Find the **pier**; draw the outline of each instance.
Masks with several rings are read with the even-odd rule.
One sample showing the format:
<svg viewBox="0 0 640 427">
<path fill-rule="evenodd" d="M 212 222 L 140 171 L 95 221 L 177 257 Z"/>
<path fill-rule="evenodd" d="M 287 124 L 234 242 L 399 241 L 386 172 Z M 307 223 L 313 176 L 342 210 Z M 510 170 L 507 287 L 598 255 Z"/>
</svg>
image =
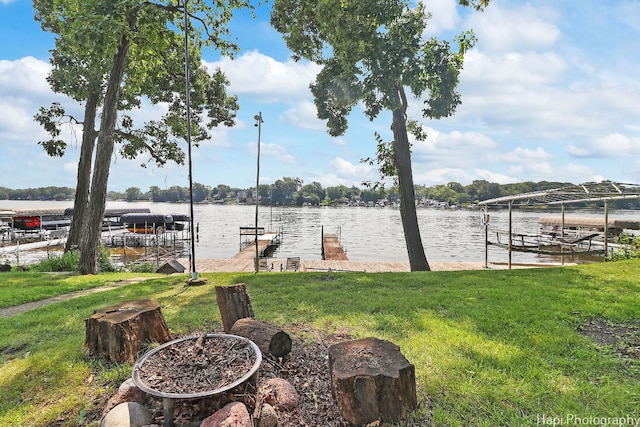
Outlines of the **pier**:
<svg viewBox="0 0 640 427">
<path fill-rule="evenodd" d="M 324 229 L 322 229 L 322 259 L 332 261 L 348 261 L 348 258 L 340 242 L 337 234 L 331 233 L 324 233 Z"/>
<path fill-rule="evenodd" d="M 280 244 L 282 232 L 278 231 L 270 231 L 266 232 L 263 227 L 258 227 L 257 232 L 255 227 L 240 227 L 241 249 L 232 259 L 248 259 L 255 260 L 256 254 L 256 243 L 258 246 L 258 251 L 259 257 L 266 257 Z M 253 237 L 252 241 L 247 239 Z"/>
</svg>

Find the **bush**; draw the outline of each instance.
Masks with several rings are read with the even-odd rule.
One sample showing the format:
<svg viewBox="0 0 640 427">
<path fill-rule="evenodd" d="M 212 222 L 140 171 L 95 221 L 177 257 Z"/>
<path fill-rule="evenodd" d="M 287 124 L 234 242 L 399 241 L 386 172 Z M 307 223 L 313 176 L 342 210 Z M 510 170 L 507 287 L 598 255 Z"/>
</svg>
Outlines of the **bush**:
<svg viewBox="0 0 640 427">
<path fill-rule="evenodd" d="M 623 232 L 616 238 L 615 243 L 624 246 L 621 248 L 610 252 L 607 257 L 607 261 L 616 261 L 628 259 L 635 259 L 640 258 L 640 236 L 633 235 L 626 232 Z"/>
<path fill-rule="evenodd" d="M 79 270 L 79 265 L 80 255 L 79 251 L 73 250 L 60 255 L 49 255 L 49 257 L 32 266 L 31 269 L 44 272 L 60 272 L 64 271 L 75 272 Z M 103 247 L 100 252 L 99 263 L 100 272 L 115 272 L 119 270 L 111 263 L 110 251 Z"/>
<path fill-rule="evenodd" d="M 130 272 L 143 273 L 155 273 L 158 268 L 158 267 L 155 263 L 146 262 L 139 264 L 135 263 L 131 264 L 129 268 Z"/>
<path fill-rule="evenodd" d="M 70 251 L 60 255 L 49 255 L 49 257 L 32 266 L 31 269 L 36 271 L 47 272 L 76 271 L 78 270 L 80 254 L 76 251 Z"/>
</svg>

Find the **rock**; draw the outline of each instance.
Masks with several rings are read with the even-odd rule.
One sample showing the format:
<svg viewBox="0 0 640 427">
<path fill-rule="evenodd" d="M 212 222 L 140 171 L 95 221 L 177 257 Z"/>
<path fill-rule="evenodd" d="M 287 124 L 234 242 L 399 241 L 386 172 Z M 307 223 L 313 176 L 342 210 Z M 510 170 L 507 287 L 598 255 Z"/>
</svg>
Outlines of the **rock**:
<svg viewBox="0 0 640 427">
<path fill-rule="evenodd" d="M 146 407 L 134 402 L 126 402 L 118 405 L 108 412 L 106 416 L 102 420 L 100 427 L 142 427 L 152 423 L 152 414 Z"/>
<path fill-rule="evenodd" d="M 146 397 L 146 393 L 137 387 L 131 378 L 122 383 L 119 388 L 117 393 L 110 398 L 103 411 L 103 416 L 121 403 L 132 402 L 143 404 Z"/>
<path fill-rule="evenodd" d="M 254 415 L 254 419 L 256 422 L 256 427 L 278 427 L 278 417 L 276 412 L 274 408 L 270 404 L 266 403 L 261 406 L 260 413 L 260 417 L 255 419 L 255 412 Z"/>
<path fill-rule="evenodd" d="M 297 407 L 299 402 L 299 396 L 295 388 L 287 381 L 281 378 L 271 378 L 261 383 L 258 389 L 258 400 L 262 400 L 272 406 L 277 410 L 284 410 L 291 411 Z"/>
<path fill-rule="evenodd" d="M 239 402 L 231 402 L 209 417 L 203 420 L 201 427 L 253 427 L 250 415 L 245 405 Z"/>
<path fill-rule="evenodd" d="M 12 268 L 10 264 L 0 264 L 0 272 L 10 272 Z"/>
</svg>

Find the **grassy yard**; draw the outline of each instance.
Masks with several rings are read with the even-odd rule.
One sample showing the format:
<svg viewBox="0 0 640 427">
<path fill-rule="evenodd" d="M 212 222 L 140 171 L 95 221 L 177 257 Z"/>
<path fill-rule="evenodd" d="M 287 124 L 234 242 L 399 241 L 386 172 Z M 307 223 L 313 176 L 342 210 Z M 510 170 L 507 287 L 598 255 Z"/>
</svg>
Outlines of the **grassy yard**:
<svg viewBox="0 0 640 427">
<path fill-rule="evenodd" d="M 95 309 L 129 299 L 151 298 L 159 302 L 170 331 L 176 335 L 219 329 L 221 324 L 213 287 L 246 282 L 257 318 L 286 327 L 299 322 L 329 333 L 346 331 L 357 338 L 371 336 L 393 341 L 416 367 L 421 417 L 431 419 L 434 426 L 514 426 L 547 425 L 561 421 L 566 425 L 598 425 L 640 418 L 640 261 L 625 261 L 582 266 L 534 270 L 409 273 L 325 273 L 205 274 L 209 284 L 196 287 L 184 287 L 185 276 L 156 278 L 56 304 L 0 320 L 0 426 L 85 426 L 96 396 L 111 392 L 132 372 L 129 365 L 113 365 L 92 361 L 83 353 L 84 321 Z M 88 277 L 15 272 L 0 275 L 0 307 L 93 286 L 99 286 L 134 275 L 103 275 Z M 580 332 L 590 325 L 605 329 L 625 325 L 630 333 L 605 346 L 597 344 L 592 337 Z"/>
</svg>

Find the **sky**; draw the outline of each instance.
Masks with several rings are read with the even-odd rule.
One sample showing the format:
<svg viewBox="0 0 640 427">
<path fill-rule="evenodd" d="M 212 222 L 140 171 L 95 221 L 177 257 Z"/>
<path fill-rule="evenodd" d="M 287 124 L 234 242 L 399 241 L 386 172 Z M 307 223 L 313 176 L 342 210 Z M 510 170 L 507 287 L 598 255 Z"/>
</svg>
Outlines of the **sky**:
<svg viewBox="0 0 640 427">
<path fill-rule="evenodd" d="M 436 121 L 422 120 L 429 139 L 414 143 L 412 156 L 414 183 L 428 186 L 458 182 L 465 185 L 479 179 L 502 184 L 542 180 L 578 183 L 606 180 L 639 184 L 640 178 L 640 1 L 625 0 L 494 0 L 482 14 L 456 5 L 456 0 L 426 0 L 425 5 L 432 15 L 425 36 L 450 40 L 461 32 L 472 28 L 479 41 L 467 54 L 459 85 L 462 102 L 454 116 Z M 317 181 L 323 186 L 356 185 L 379 178 L 376 167 L 361 163 L 360 159 L 376 156 L 375 131 L 390 141 L 391 113 L 383 112 L 373 123 L 364 116 L 361 106 L 355 107 L 349 119 L 349 130 L 336 139 L 327 133 L 325 123 L 318 119 L 309 88 L 320 68 L 317 64 L 291 61 L 291 55 L 280 35 L 269 25 L 270 4 L 258 8 L 255 20 L 243 12 L 233 21 L 232 32 L 242 49 L 232 61 L 211 50 L 203 53 L 208 68 L 222 68 L 230 82 L 229 92 L 238 96 L 240 107 L 235 127 L 217 129 L 192 153 L 194 181 L 212 187 L 222 184 L 240 188 L 255 187 L 258 137 L 254 116 L 261 112 L 264 121 L 260 130 L 260 184 L 269 184 L 284 177 L 300 178 L 305 185 Z M 36 21 L 30 0 L 0 0 L 0 186 L 14 189 L 53 186 L 75 187 L 80 135 L 68 132 L 69 149 L 64 157 L 56 160 L 47 156 L 37 142 L 48 137 L 33 119 L 39 108 L 57 101 L 80 113 L 83 106 L 51 91 L 47 83 L 50 51 L 54 46 L 53 35 L 43 32 Z M 151 187 L 188 186 L 188 166 L 171 164 L 159 169 L 145 158 L 129 161 L 114 153 L 108 189 L 121 192 L 132 186 L 146 191 Z M 136 112 L 136 117 L 155 118 L 163 112 L 157 107 Z M 412 99 L 408 115 L 419 119 L 421 101 Z"/>
</svg>

